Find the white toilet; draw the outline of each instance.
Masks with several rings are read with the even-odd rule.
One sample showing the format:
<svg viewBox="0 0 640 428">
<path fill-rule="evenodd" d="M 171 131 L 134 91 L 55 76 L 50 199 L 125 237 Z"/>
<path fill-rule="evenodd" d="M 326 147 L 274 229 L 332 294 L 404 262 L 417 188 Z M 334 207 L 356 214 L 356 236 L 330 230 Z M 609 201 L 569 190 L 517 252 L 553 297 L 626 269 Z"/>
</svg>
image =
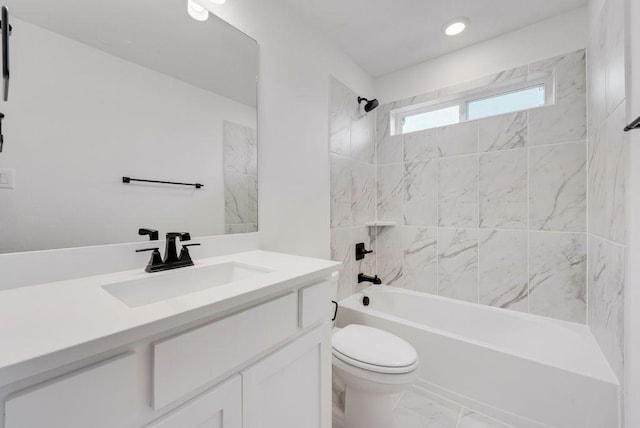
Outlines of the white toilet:
<svg viewBox="0 0 640 428">
<path fill-rule="evenodd" d="M 333 366 L 333 381 L 345 389 L 345 428 L 389 428 L 393 426 L 392 417 L 392 395 L 401 391 L 414 382 L 417 377 L 418 358 L 416 350 L 406 341 L 388 332 L 375 328 L 354 324 L 334 331 L 332 338 Z"/>
</svg>

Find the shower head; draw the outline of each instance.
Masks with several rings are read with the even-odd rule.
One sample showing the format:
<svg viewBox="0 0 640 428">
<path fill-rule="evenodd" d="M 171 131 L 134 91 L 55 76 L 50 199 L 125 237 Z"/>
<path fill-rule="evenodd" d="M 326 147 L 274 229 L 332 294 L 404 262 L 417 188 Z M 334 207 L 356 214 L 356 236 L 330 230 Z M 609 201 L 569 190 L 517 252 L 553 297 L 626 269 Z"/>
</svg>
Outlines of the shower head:
<svg viewBox="0 0 640 428">
<path fill-rule="evenodd" d="M 358 103 L 361 104 L 362 102 L 366 102 L 364 109 L 367 113 L 372 111 L 373 110 L 378 107 L 379 103 L 377 99 L 368 100 L 368 99 L 360 97 L 358 97 Z"/>
</svg>

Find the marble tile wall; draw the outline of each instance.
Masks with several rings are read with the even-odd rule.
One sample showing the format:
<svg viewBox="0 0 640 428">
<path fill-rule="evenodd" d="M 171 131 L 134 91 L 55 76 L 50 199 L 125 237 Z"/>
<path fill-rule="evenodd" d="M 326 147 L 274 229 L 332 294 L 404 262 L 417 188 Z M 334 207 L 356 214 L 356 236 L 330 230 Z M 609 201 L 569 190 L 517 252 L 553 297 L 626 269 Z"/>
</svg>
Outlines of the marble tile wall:
<svg viewBox="0 0 640 428">
<path fill-rule="evenodd" d="M 225 201 L 225 234 L 235 233 L 256 232 L 258 227 L 258 192 L 257 169 L 257 138 L 255 129 L 230 122 L 224 120 L 223 127 L 223 145 Z"/>
<path fill-rule="evenodd" d="M 343 262 L 343 266 L 338 283 L 338 300 L 347 297 L 358 290 L 357 275 L 361 272 L 372 275 L 376 273 L 376 257 L 371 255 L 360 261 L 355 261 L 355 243 L 364 242 L 367 249 L 375 247 L 375 237 L 370 229 L 363 224 L 376 219 L 376 176 L 375 153 L 375 113 L 366 114 L 358 104 L 358 95 L 335 78 L 330 78 L 329 129 L 329 146 L 331 190 L 331 259 Z"/>
<path fill-rule="evenodd" d="M 385 283 L 468 301 L 582 323 L 587 323 L 587 147 L 586 52 L 581 50 L 431 93 L 380 106 L 377 111 L 377 172 L 376 203 L 378 220 L 397 222 L 398 226 L 379 228 L 372 234 L 377 258 L 377 272 Z M 389 111 L 468 89 L 479 88 L 512 79 L 521 79 L 539 71 L 553 71 L 556 79 L 556 104 L 525 111 L 397 136 L 390 135 Z M 609 217 L 616 218 L 616 210 L 610 209 Z"/>
<path fill-rule="evenodd" d="M 599 343 L 612 368 L 622 383 L 624 376 L 624 299 L 626 260 L 626 225 L 625 210 L 628 142 L 623 131 L 627 117 L 625 96 L 627 81 L 625 66 L 626 59 L 624 42 L 625 26 L 625 0 L 607 0 L 602 2 L 592 2 L 590 8 L 600 7 L 589 14 L 598 18 L 590 27 L 588 70 L 589 139 L 588 144 L 588 206 L 589 230 L 588 258 L 589 262 L 588 283 L 588 319 L 591 330 Z"/>
</svg>

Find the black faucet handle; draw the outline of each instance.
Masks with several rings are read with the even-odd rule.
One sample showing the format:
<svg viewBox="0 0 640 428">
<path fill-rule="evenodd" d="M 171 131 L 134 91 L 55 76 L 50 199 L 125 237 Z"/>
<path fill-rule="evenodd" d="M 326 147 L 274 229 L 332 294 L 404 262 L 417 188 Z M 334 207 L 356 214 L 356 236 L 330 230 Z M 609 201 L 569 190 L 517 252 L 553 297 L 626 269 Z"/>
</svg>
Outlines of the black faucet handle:
<svg viewBox="0 0 640 428">
<path fill-rule="evenodd" d="M 159 251 L 159 248 L 157 247 L 153 248 L 140 249 L 136 250 L 137 253 L 144 252 L 155 251 Z"/>
<path fill-rule="evenodd" d="M 355 247 L 355 256 L 356 260 L 360 260 L 364 259 L 367 254 L 370 254 L 374 252 L 371 250 L 366 250 L 365 248 L 365 244 L 363 243 L 357 243 Z"/>
<path fill-rule="evenodd" d="M 170 232 L 166 234 L 166 240 L 178 238 L 182 241 L 187 241 L 191 240 L 191 238 L 190 233 L 186 232 Z"/>
<path fill-rule="evenodd" d="M 136 250 L 137 253 L 143 252 L 147 252 L 151 251 L 152 253 L 151 257 L 145 269 L 145 271 L 150 273 L 155 272 L 159 270 L 163 263 L 162 257 L 160 253 L 159 248 L 155 247 L 156 248 L 152 248 L 140 249 Z"/>
<path fill-rule="evenodd" d="M 151 241 L 155 241 L 159 240 L 159 233 L 157 230 L 146 228 L 140 228 L 138 232 L 139 235 L 142 236 L 148 235 L 149 236 Z"/>
<path fill-rule="evenodd" d="M 198 246 L 202 245 L 199 243 L 194 243 L 190 244 L 186 244 L 182 245 L 182 247 L 178 261 L 187 265 L 193 265 L 193 260 L 192 262 L 191 256 L 189 252 L 189 247 Z"/>
</svg>

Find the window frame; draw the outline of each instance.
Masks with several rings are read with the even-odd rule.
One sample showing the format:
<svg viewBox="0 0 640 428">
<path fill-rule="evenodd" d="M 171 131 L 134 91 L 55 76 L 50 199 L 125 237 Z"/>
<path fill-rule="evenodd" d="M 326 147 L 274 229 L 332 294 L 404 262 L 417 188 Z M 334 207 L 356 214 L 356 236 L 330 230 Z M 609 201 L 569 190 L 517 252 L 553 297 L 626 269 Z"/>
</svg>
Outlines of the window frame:
<svg viewBox="0 0 640 428">
<path fill-rule="evenodd" d="M 390 125 L 391 135 L 403 135 L 403 122 L 405 118 L 452 107 L 458 105 L 460 117 L 458 124 L 475 120 L 480 120 L 492 117 L 540 108 L 555 104 L 555 77 L 553 72 L 539 72 L 527 76 L 489 85 L 481 88 L 477 88 L 422 103 L 395 109 L 390 112 Z M 544 85 L 545 97 L 545 103 L 540 106 L 524 109 L 515 110 L 471 120 L 468 119 L 468 103 L 520 91 Z M 429 129 L 435 129 L 440 126 L 413 131 L 407 133 L 423 131 Z M 453 126 L 454 124 L 445 126 Z"/>
</svg>

